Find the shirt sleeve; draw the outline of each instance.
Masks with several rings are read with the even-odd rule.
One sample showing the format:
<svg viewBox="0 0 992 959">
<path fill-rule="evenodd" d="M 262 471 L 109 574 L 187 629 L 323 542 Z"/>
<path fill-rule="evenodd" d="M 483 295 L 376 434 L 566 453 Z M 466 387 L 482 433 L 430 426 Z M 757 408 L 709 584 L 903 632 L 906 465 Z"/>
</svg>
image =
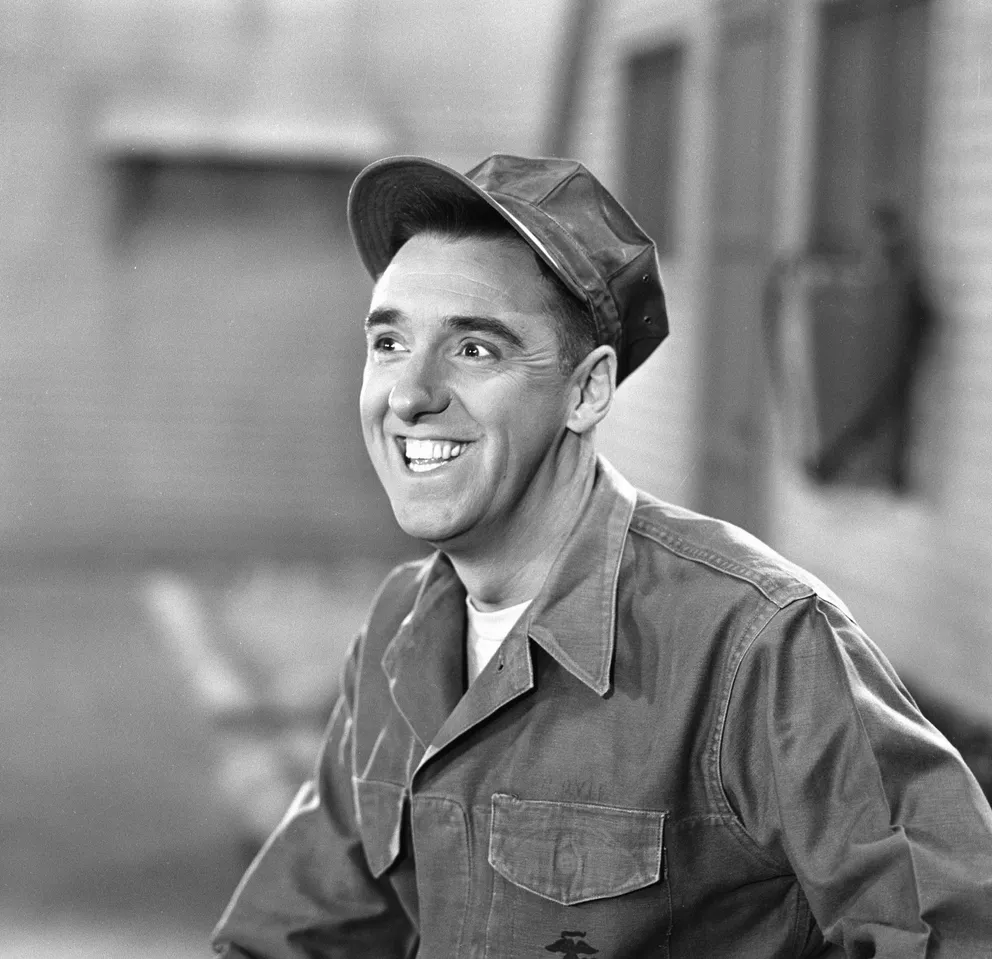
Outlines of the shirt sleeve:
<svg viewBox="0 0 992 959">
<path fill-rule="evenodd" d="M 351 784 L 354 686 L 357 642 L 348 657 L 341 692 L 333 711 L 313 779 L 304 784 L 293 803 L 248 870 L 213 933 L 213 948 L 224 959 L 307 959 L 317 955 L 331 959 L 374 956 L 386 959 L 404 959 L 414 954 L 417 932 L 388 881 L 372 877 L 367 865 L 357 826 Z"/>
<path fill-rule="evenodd" d="M 730 695 L 720 768 L 726 795 L 750 836 L 797 877 L 822 934 L 851 957 L 874 956 L 878 959 L 946 959 L 992 955 L 992 812 L 976 781 L 955 749 L 923 716 L 883 655 L 845 613 L 815 595 L 776 612 L 744 654 Z"/>
</svg>

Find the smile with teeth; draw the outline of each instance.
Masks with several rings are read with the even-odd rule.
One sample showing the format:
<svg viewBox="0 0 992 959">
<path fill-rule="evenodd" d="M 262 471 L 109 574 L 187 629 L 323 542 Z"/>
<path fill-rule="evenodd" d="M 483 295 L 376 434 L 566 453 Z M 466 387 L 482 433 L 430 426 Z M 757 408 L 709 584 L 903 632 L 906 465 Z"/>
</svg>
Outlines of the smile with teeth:
<svg viewBox="0 0 992 959">
<path fill-rule="evenodd" d="M 414 472 L 427 472 L 437 469 L 459 456 L 466 449 L 467 444 L 449 440 L 432 440 L 404 438 L 404 452 L 409 468 Z"/>
</svg>

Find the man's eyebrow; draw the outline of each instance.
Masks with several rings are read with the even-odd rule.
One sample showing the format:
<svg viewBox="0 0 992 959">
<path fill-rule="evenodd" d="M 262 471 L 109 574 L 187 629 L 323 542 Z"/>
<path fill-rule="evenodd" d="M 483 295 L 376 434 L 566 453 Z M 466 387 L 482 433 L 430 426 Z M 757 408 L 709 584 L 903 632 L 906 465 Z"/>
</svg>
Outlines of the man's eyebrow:
<svg viewBox="0 0 992 959">
<path fill-rule="evenodd" d="M 472 333 L 482 333 L 499 338 L 517 349 L 524 349 L 525 345 L 523 340 L 516 331 L 499 319 L 490 316 L 464 315 L 448 316 L 445 321 L 447 325 L 456 330 Z"/>
<path fill-rule="evenodd" d="M 396 309 L 390 308 L 376 308 L 369 313 L 364 321 L 364 329 L 368 331 L 376 327 L 392 325 L 396 324 L 403 316 L 402 312 Z"/>
<path fill-rule="evenodd" d="M 486 315 L 452 315 L 445 318 L 444 322 L 451 329 L 462 332 L 485 334 L 499 338 L 513 347 L 522 350 L 526 346 L 521 336 L 506 323 L 494 317 Z M 403 311 L 390 307 L 379 307 L 371 311 L 365 319 L 364 327 L 367 332 L 377 327 L 397 325 L 407 318 Z"/>
</svg>

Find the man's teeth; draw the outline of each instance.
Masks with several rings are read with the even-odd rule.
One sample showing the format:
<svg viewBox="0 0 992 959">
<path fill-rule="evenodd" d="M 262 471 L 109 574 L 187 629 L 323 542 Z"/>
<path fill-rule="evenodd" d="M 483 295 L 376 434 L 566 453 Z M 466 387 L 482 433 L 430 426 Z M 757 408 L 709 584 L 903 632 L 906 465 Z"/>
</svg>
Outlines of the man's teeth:
<svg viewBox="0 0 992 959">
<path fill-rule="evenodd" d="M 415 472 L 424 472 L 438 468 L 445 462 L 457 457 L 466 448 L 464 444 L 446 440 L 438 441 L 407 438 L 405 442 L 405 454 L 411 469 Z"/>
</svg>

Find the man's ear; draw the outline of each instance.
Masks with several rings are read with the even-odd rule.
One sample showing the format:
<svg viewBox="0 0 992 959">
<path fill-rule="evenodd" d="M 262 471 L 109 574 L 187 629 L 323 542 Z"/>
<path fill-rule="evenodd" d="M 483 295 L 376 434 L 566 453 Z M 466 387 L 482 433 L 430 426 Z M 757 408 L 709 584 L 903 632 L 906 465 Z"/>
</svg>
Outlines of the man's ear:
<svg viewBox="0 0 992 959">
<path fill-rule="evenodd" d="M 571 393 L 572 405 L 566 427 L 577 434 L 587 433 L 603 419 L 611 407 L 616 388 L 617 358 L 614 349 L 607 345 L 601 345 L 590 352 L 578 365 L 571 375 L 572 385 Z"/>
</svg>

